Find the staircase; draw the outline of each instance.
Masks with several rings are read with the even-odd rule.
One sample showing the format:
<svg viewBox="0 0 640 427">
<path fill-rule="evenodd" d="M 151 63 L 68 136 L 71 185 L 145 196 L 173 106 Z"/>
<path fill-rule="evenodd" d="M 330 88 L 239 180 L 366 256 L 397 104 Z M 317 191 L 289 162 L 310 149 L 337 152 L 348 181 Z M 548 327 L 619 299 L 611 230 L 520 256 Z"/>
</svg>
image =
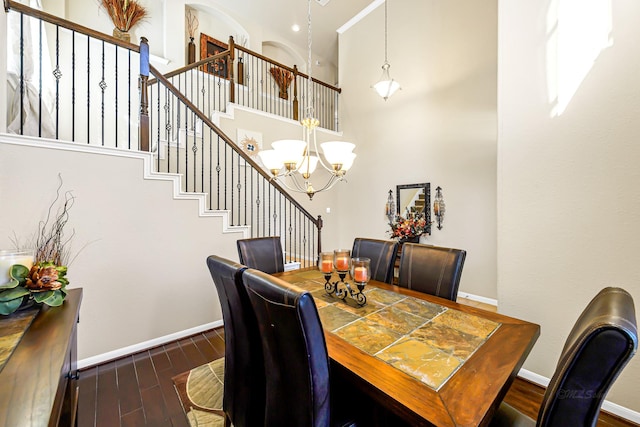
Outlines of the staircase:
<svg viewBox="0 0 640 427">
<path fill-rule="evenodd" d="M 313 93 L 317 111 L 328 116 L 323 122 L 337 130 L 337 97 L 340 90 L 314 79 L 310 84 L 306 75 L 234 44 L 231 37 L 227 51 L 162 76 L 149 62 L 149 49 L 146 38 L 137 46 L 9 0 L 5 1 L 9 21 L 16 23 L 20 60 L 8 72 L 17 101 L 15 119 L 9 126 L 9 132 L 69 142 L 82 146 L 144 153 L 149 170 L 144 175 L 176 181 L 174 198 L 192 197 L 201 200 L 200 215 L 224 215 L 226 228 L 246 230 L 244 237 L 281 236 L 288 262 L 300 262 L 301 266 L 313 265 L 321 249 L 321 216 L 315 218 L 267 174 L 259 164 L 214 124 L 212 118 L 232 103 L 262 110 L 296 120 L 300 113 L 299 91 Z M 293 75 L 291 87 L 286 90 L 268 82 L 274 69 Z M 217 60 L 227 63 L 227 75 L 222 76 L 204 72 L 207 66 Z M 28 50 L 40 52 L 36 64 L 28 64 Z M 51 38 L 31 39 L 32 27 Z"/>
</svg>

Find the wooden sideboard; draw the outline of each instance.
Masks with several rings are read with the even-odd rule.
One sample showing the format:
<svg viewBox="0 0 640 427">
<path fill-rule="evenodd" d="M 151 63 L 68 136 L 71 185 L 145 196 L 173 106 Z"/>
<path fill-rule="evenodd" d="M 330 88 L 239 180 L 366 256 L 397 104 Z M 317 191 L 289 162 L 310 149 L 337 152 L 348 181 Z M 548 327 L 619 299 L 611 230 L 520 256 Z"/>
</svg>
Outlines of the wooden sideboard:
<svg viewBox="0 0 640 427">
<path fill-rule="evenodd" d="M 79 320 L 79 310 L 82 297 L 82 289 L 70 289 L 63 305 L 58 307 L 43 306 L 0 373 L 0 427 L 18 427 L 69 426 L 76 424 L 76 413 L 78 396 L 77 381 L 77 324 Z"/>
</svg>

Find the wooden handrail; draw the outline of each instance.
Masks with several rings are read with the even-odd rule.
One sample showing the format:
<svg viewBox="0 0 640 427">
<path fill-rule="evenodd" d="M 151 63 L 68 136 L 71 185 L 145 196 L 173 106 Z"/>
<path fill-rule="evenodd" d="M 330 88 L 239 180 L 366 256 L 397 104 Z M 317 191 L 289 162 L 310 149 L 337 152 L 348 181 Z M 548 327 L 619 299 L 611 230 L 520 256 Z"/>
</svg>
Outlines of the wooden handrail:
<svg viewBox="0 0 640 427">
<path fill-rule="evenodd" d="M 270 184 L 278 190 L 288 200 L 298 209 L 320 230 L 322 222 L 321 219 L 316 219 L 301 205 L 281 186 L 267 173 L 247 154 L 239 147 L 199 109 L 188 99 L 160 72 L 149 63 L 150 74 L 154 75 L 158 82 L 162 84 L 202 121 L 205 124 L 209 127 L 226 143 L 261 175 L 270 182 Z"/>
<path fill-rule="evenodd" d="M 108 42 L 133 51 L 139 52 L 140 47 L 135 44 L 123 41 L 112 36 L 58 17 L 40 10 L 34 9 L 21 3 L 11 0 L 4 0 L 5 11 L 7 12 L 11 10 L 22 13 L 55 25 L 60 26 L 91 37 Z"/>
<path fill-rule="evenodd" d="M 216 60 L 222 59 L 226 58 L 229 54 L 229 50 L 227 50 L 215 55 L 214 55 L 193 63 L 180 68 L 168 73 L 163 74 L 165 78 L 170 78 L 189 70 L 205 65 Z M 158 83 L 156 78 L 149 80 L 150 85 Z"/>
<path fill-rule="evenodd" d="M 293 68 L 278 62 L 265 56 L 258 53 L 250 50 L 242 46 L 236 45 L 235 44 L 235 48 L 265 61 L 277 66 L 277 67 L 285 69 L 293 73 L 297 68 L 296 64 Z M 312 77 L 313 82 L 325 87 L 333 90 L 341 94 L 342 89 Z M 297 75 L 308 79 L 308 75 L 299 71 L 296 71 Z"/>
</svg>

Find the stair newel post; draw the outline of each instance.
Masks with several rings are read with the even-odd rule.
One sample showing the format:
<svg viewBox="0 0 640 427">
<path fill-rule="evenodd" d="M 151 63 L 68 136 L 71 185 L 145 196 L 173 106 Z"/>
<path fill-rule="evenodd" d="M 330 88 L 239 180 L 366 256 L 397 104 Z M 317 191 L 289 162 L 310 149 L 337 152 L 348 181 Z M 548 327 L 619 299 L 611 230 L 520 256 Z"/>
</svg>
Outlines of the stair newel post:
<svg viewBox="0 0 640 427">
<path fill-rule="evenodd" d="M 141 37 L 140 42 L 140 64 L 139 87 L 140 104 L 139 115 L 139 142 L 141 151 L 150 151 L 149 136 L 149 120 L 148 107 L 149 103 L 148 96 L 149 59 L 149 48 L 148 41 L 145 37 Z"/>
<path fill-rule="evenodd" d="M 299 121 L 299 103 L 297 93 L 298 85 L 298 81 L 297 76 L 298 78 L 298 72 L 297 65 L 294 65 L 293 70 L 293 98 L 294 96 L 293 103 L 293 120 Z"/>
<path fill-rule="evenodd" d="M 229 91 L 230 89 L 229 98 L 229 102 L 234 103 L 235 101 L 235 83 L 234 78 L 235 56 L 235 43 L 232 35 L 229 38 L 229 55 L 227 59 L 227 65 L 229 84 Z"/>
<path fill-rule="evenodd" d="M 321 239 L 321 232 L 323 225 L 323 221 L 320 214 L 319 216 L 318 214 L 317 223 L 318 234 L 317 249 L 318 247 L 317 253 L 317 257 L 316 264 L 319 263 L 320 259 L 320 253 L 322 252 Z"/>
</svg>

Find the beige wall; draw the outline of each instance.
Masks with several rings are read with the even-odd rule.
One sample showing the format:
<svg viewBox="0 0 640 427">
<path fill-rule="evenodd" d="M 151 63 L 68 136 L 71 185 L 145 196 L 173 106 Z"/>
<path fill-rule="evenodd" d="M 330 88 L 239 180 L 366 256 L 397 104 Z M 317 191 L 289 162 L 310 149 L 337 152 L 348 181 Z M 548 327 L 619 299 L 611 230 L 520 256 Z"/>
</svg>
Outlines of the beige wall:
<svg viewBox="0 0 640 427">
<path fill-rule="evenodd" d="M 499 54 L 498 245 L 499 311 L 541 324 L 542 333 L 523 368 L 550 378 L 565 339 L 577 317 L 590 299 L 604 286 L 621 286 L 630 292 L 640 302 L 640 272 L 637 259 L 640 249 L 639 144 L 640 76 L 640 26 L 640 4 L 636 2 L 499 1 Z M 615 383 L 606 399 L 635 411 L 640 411 L 640 359 L 636 356 Z"/>
<path fill-rule="evenodd" d="M 447 210 L 443 228 L 421 242 L 464 249 L 468 252 L 460 287 L 461 291 L 496 299 L 496 135 L 497 5 L 495 1 L 471 2 L 458 0 L 422 1 L 397 0 L 389 4 L 388 42 L 392 76 L 401 83 L 403 89 L 385 102 L 369 87 L 380 78 L 384 54 L 384 7 L 379 7 L 340 37 L 340 81 L 345 90 L 341 96 L 341 117 L 346 139 L 356 143 L 358 156 L 349 177 L 349 183 L 339 189 L 333 218 L 339 218 L 339 245 L 350 247 L 355 236 L 386 238 L 388 229 L 383 211 L 389 190 L 400 184 L 430 182 L 433 196 L 438 185 L 442 187 Z"/>
<path fill-rule="evenodd" d="M 35 147 L 26 147 L 0 143 L 0 198 L 3 208 L 0 224 L 0 248 L 12 248 L 11 237 L 15 234 L 25 239 L 32 234 L 54 198 L 57 185 L 57 174 L 61 173 L 65 190 L 72 190 L 75 200 L 66 231 L 68 236 L 75 230 L 72 252 L 80 251 L 68 272 L 71 288 L 82 287 L 84 291 L 79 328 L 79 359 L 87 358 L 221 320 L 219 300 L 205 262 L 208 255 L 215 254 L 237 260 L 235 240 L 243 235 L 236 233 L 222 234 L 222 218 L 198 217 L 198 201 L 172 199 L 173 187 L 170 181 L 144 180 L 142 160 Z"/>
</svg>

